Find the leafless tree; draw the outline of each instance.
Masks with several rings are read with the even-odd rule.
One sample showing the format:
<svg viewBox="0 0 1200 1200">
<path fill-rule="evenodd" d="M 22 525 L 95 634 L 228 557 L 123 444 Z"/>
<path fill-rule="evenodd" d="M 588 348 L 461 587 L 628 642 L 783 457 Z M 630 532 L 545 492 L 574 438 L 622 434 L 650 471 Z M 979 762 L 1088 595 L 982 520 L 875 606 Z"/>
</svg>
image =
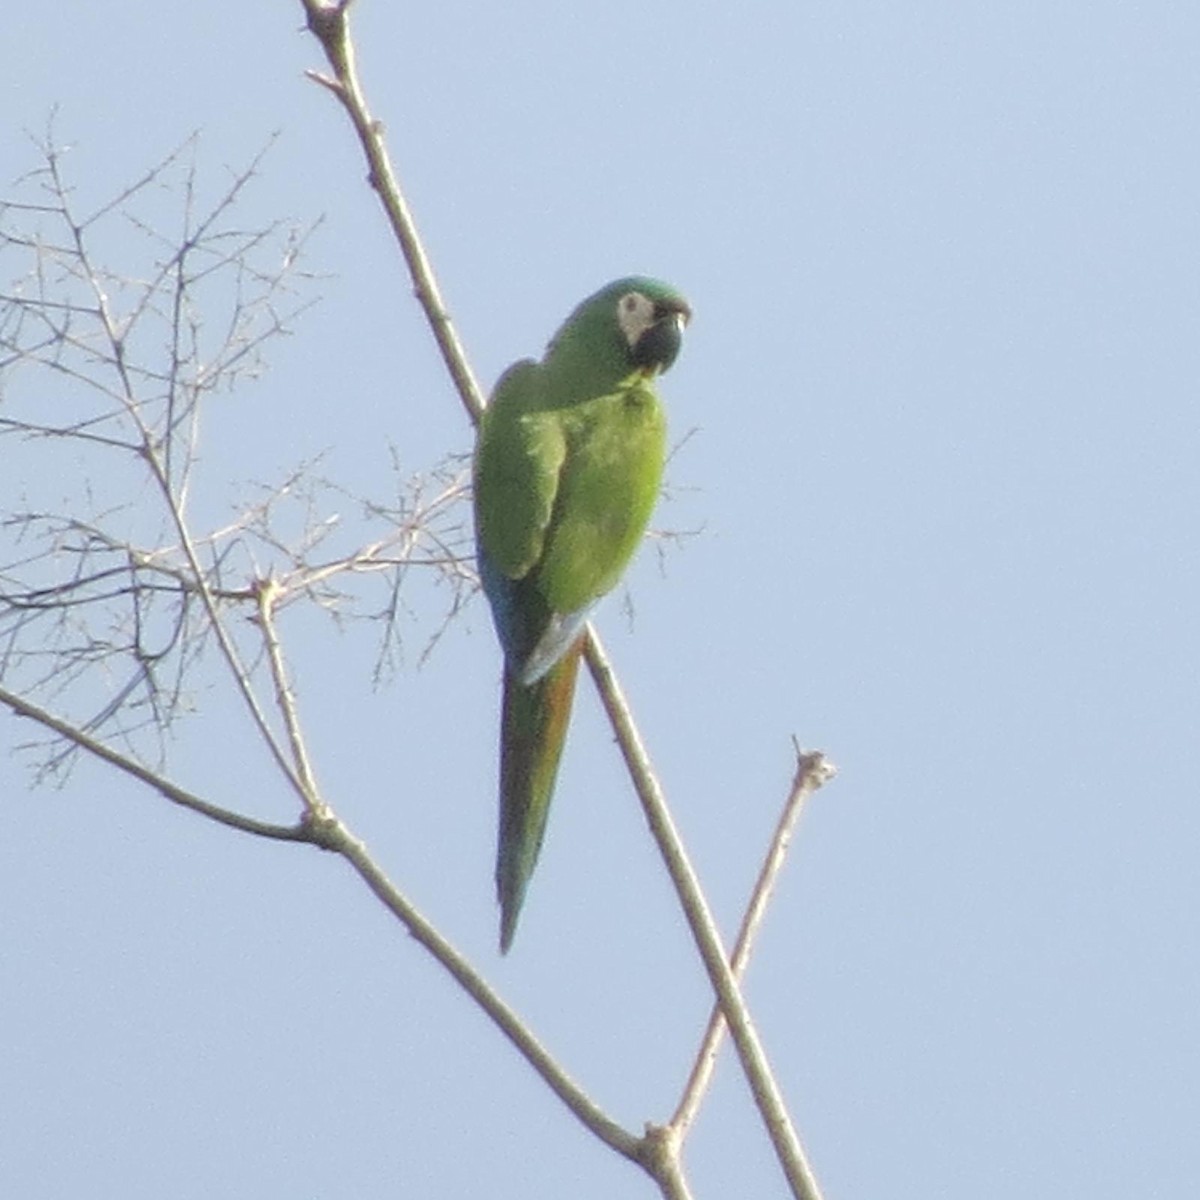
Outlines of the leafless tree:
<svg viewBox="0 0 1200 1200">
<path fill-rule="evenodd" d="M 34 723 L 41 735 L 27 746 L 41 777 L 63 777 L 78 754 L 94 755 L 186 808 L 248 834 L 320 845 L 346 858 L 372 892 L 471 996 L 592 1134 L 646 1170 L 664 1197 L 689 1197 L 682 1152 L 727 1029 L 793 1195 L 820 1195 L 738 985 L 802 803 L 833 774 L 823 755 L 796 750 L 795 777 L 732 953 L 724 948 L 623 695 L 594 630 L 588 632 L 587 662 L 714 990 L 714 1011 L 674 1115 L 639 1134 L 623 1128 L 592 1101 L 469 962 L 419 913 L 320 794 L 276 617 L 286 605 L 311 605 L 340 621 L 370 621 L 378 632 L 376 674 L 389 671 L 411 626 L 404 619 L 407 580 L 418 570 L 443 590 L 440 623 L 417 634 L 427 649 L 476 587 L 465 515 L 466 464 L 452 458 L 419 477 L 395 471 L 395 493 L 385 499 L 358 496 L 323 476 L 320 462 L 303 463 L 215 519 L 196 498 L 198 440 L 212 400 L 260 373 L 271 340 L 287 334 L 312 300 L 303 251 L 313 228 L 280 222 L 247 227 L 238 220 L 239 202 L 261 167 L 261 155 L 205 202 L 192 139 L 97 208 L 79 211 L 64 155 L 51 130 L 38 147 L 40 163 L 0 207 L 0 264 L 12 280 L 0 297 L 0 437 L 22 446 L 27 492 L 3 519 L 0 543 L 0 702 Z M 303 0 L 308 25 L 326 56 L 329 70 L 309 75 L 341 104 L 358 138 L 389 227 L 401 248 L 421 307 L 467 414 L 477 422 L 485 403 L 446 309 L 355 69 L 345 1 Z M 297 821 L 275 825 L 186 791 L 171 776 L 164 734 L 186 713 L 198 685 L 222 679 L 296 799 Z"/>
</svg>

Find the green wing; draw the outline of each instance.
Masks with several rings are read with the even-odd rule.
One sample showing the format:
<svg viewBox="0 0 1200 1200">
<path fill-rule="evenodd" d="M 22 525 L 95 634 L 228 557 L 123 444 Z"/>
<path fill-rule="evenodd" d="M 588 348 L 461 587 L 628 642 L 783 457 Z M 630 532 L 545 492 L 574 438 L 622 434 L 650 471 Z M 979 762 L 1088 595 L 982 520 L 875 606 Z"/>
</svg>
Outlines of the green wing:
<svg viewBox="0 0 1200 1200">
<path fill-rule="evenodd" d="M 615 586 L 643 536 L 659 490 L 665 457 L 665 416 L 653 389 L 639 377 L 631 377 L 615 392 L 564 408 L 561 419 L 567 452 L 560 475 L 556 501 L 535 575 L 541 592 L 553 613 L 569 614 L 588 607 Z"/>
<path fill-rule="evenodd" d="M 497 383 L 492 400 L 484 414 L 476 454 L 474 486 L 478 542 L 495 568 L 510 579 L 524 578 L 540 558 L 553 511 L 559 476 L 567 451 L 562 425 L 538 410 L 541 367 L 531 360 L 523 360 L 510 367 Z"/>
</svg>

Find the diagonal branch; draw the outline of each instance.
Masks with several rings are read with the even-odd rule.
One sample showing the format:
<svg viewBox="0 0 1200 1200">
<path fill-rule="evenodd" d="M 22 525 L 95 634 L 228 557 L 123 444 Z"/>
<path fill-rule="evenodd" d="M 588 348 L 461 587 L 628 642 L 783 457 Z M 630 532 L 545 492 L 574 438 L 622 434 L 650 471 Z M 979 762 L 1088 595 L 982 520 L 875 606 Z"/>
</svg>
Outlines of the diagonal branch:
<svg viewBox="0 0 1200 1200">
<path fill-rule="evenodd" d="M 627 703 L 597 633 L 589 626 L 584 653 L 588 666 L 618 740 L 637 794 L 676 890 L 701 957 L 731 1033 L 744 1072 L 783 1171 L 797 1200 L 820 1200 L 821 1194 L 727 958 L 721 937 L 665 801 L 664 795 Z"/>
<path fill-rule="evenodd" d="M 795 826 L 809 797 L 836 774 L 836 767 L 819 752 L 803 752 L 796 743 L 796 769 L 788 796 L 772 838 L 739 931 L 730 962 L 731 974 L 740 982 L 745 970 L 783 864 Z M 714 1006 L 703 1040 L 679 1104 L 669 1125 L 684 1139 L 710 1085 L 720 1046 L 727 1028 L 720 1004 Z"/>
<path fill-rule="evenodd" d="M 598 1138 L 628 1160 L 642 1165 L 645 1155 L 644 1142 L 630 1133 L 605 1114 L 558 1064 L 550 1053 L 459 952 L 399 892 L 369 854 L 364 844 L 339 824 L 340 836 L 333 837 L 331 846 L 346 859 L 380 901 L 403 923 L 415 940 L 425 947 L 472 998 L 577 1118 Z"/>
<path fill-rule="evenodd" d="M 0 702 L 8 706 L 17 716 L 31 719 L 64 739 L 137 779 L 176 804 L 236 830 L 277 840 L 292 841 L 311 841 L 310 835 L 302 825 L 284 826 L 260 821 L 203 800 L 175 785 L 161 775 L 88 734 L 76 725 L 59 717 L 0 686 Z"/>
<path fill-rule="evenodd" d="M 309 29 L 321 43 L 333 72 L 332 77 L 310 70 L 307 76 L 330 91 L 340 101 L 352 122 L 368 164 L 370 184 L 379 195 L 406 262 L 418 298 L 448 371 L 473 424 L 477 424 L 486 404 L 443 300 L 436 278 L 416 229 L 415 222 L 389 159 L 381 121 L 371 116 L 358 76 L 347 13 L 351 0 L 324 3 L 320 0 L 302 0 Z"/>
<path fill-rule="evenodd" d="M 283 594 L 282 589 L 271 579 L 259 581 L 256 590 L 257 606 L 257 622 L 262 632 L 275 689 L 276 701 L 282 715 L 305 807 L 310 818 L 318 818 L 324 814 L 325 806 L 321 799 L 301 729 L 295 701 L 295 695 L 289 683 L 274 618 L 275 604 Z"/>
<path fill-rule="evenodd" d="M 236 830 L 277 840 L 311 843 L 337 853 L 347 861 L 379 899 L 472 998 L 573 1113 L 595 1136 L 630 1161 L 644 1166 L 651 1153 L 648 1139 L 637 1138 L 608 1116 L 558 1064 L 555 1059 L 515 1013 L 460 954 L 389 880 L 361 841 L 325 807 L 295 826 L 282 826 L 258 821 L 201 799 L 55 715 L 0 686 L 0 700 L 18 716 L 30 719 L 150 787 L 175 804 Z"/>
</svg>

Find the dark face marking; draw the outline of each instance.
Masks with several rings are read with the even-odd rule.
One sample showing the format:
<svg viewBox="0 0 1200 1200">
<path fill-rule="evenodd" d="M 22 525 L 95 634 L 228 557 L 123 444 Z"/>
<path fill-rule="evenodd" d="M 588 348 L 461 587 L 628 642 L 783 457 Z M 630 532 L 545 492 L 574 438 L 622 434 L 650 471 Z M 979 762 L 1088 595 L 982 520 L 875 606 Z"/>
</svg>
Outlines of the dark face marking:
<svg viewBox="0 0 1200 1200">
<path fill-rule="evenodd" d="M 633 366 L 648 371 L 665 371 L 672 365 L 680 349 L 683 329 L 691 315 L 688 306 L 681 300 L 655 301 L 642 292 L 633 290 L 621 296 L 616 305 L 617 323 L 627 345 L 629 360 Z"/>
<path fill-rule="evenodd" d="M 654 323 L 645 329 L 631 349 L 631 359 L 636 366 L 646 369 L 668 370 L 674 362 L 681 348 L 683 327 L 686 319 L 684 312 L 674 309 L 669 310 L 656 305 Z"/>
</svg>

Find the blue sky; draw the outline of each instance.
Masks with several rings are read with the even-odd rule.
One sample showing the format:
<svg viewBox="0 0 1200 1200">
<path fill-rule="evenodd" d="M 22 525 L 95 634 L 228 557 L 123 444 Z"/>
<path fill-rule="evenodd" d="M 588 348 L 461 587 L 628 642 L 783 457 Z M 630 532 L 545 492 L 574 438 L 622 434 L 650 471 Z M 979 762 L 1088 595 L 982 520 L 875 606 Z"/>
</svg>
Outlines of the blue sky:
<svg viewBox="0 0 1200 1200">
<path fill-rule="evenodd" d="M 719 918 L 732 930 L 790 777 L 790 735 L 828 752 L 842 772 L 807 813 L 746 990 L 828 1197 L 1182 1196 L 1196 1176 L 1200 666 L 1196 516 L 1200 503 L 1197 91 L 1200 14 L 1164 3 L 682 4 L 389 6 L 365 0 L 355 10 L 361 69 L 477 373 L 489 384 L 512 359 L 538 351 L 573 303 L 614 276 L 648 271 L 685 290 L 697 314 L 663 392 L 679 438 L 659 526 L 704 531 L 660 562 L 645 550 L 599 619 Z M 0 1193 L 17 1196 L 470 1196 L 648 1196 L 640 1176 L 596 1145 L 335 859 L 238 836 L 180 812 L 98 765 L 82 765 L 65 788 L 28 791 L 26 759 L 0 757 L 6 836 L 0 840 Z M 271 372 L 214 404 L 204 441 L 199 503 L 218 520 L 248 488 L 322 452 L 322 472 L 366 493 L 389 489 L 388 440 L 412 471 L 471 446 L 337 105 L 301 73 L 320 62 L 295 5 L 97 7 L 68 0 L 10 16 L 0 163 L 4 185 L 30 169 L 51 107 L 83 199 L 105 197 L 199 129 L 198 166 L 212 191 L 279 131 L 246 203 L 247 219 L 325 217 L 308 250 L 321 302 L 269 351 Z M 297 614 L 284 623 L 319 775 L 332 801 L 416 902 L 479 962 L 578 1078 L 631 1129 L 668 1116 L 706 1012 L 704 984 L 593 697 L 582 688 L 545 850 L 512 955 L 497 957 L 491 879 L 499 658 L 484 605 L 476 600 L 426 663 L 373 690 L 370 639 Z M 214 685 L 170 748 L 179 781 L 222 802 L 288 820 L 291 804 Z M 738 1074 L 726 1062 L 689 1148 L 697 1195 L 784 1194 Z M 0 507 L 13 508 L 34 462 L 8 444 Z M 2 718 L 5 751 L 30 732 Z"/>
</svg>

